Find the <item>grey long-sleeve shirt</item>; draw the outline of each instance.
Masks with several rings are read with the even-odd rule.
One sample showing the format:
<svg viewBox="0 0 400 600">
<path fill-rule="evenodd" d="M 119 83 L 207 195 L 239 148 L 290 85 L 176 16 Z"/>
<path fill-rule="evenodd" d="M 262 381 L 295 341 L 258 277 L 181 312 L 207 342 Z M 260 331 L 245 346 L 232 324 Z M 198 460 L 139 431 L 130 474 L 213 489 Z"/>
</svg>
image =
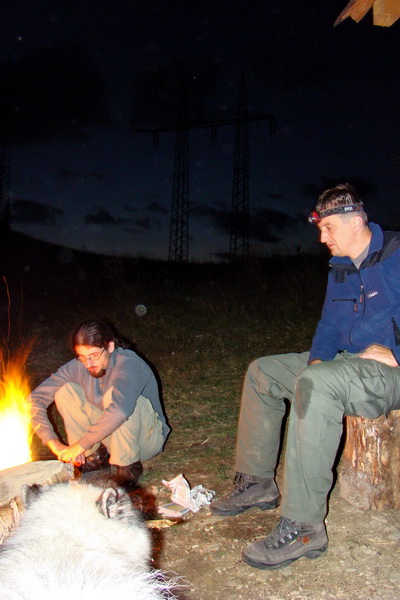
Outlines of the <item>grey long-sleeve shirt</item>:
<svg viewBox="0 0 400 600">
<path fill-rule="evenodd" d="M 54 400 L 56 392 L 66 383 L 74 382 L 80 385 L 84 390 L 87 401 L 104 411 L 95 424 L 89 427 L 84 436 L 79 440 L 79 444 L 85 449 L 89 449 L 96 443 L 101 441 L 117 429 L 132 414 L 141 395 L 148 399 L 157 413 L 163 425 L 163 433 L 166 437 L 169 430 L 160 400 L 157 382 L 154 374 L 148 364 L 133 351 L 117 347 L 111 354 L 109 363 L 105 375 L 100 378 L 94 378 L 80 361 L 74 359 L 62 366 L 53 374 L 33 390 L 27 400 L 32 404 L 32 424 L 36 433 L 44 444 L 57 437 L 47 415 L 47 409 Z M 111 389 L 112 400 L 104 410 L 103 401 L 103 395 Z"/>
</svg>

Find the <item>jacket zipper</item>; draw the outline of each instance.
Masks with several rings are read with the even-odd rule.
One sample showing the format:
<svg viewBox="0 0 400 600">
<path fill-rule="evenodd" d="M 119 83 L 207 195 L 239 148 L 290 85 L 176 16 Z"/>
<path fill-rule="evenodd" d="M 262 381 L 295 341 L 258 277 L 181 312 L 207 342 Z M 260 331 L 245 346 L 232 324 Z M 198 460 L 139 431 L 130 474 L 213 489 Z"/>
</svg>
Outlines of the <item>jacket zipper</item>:
<svg viewBox="0 0 400 600">
<path fill-rule="evenodd" d="M 353 302 L 354 304 L 354 312 L 359 312 L 359 305 L 362 305 L 364 301 L 364 288 L 362 284 L 361 283 L 360 290 L 360 294 L 358 299 L 356 298 L 352 298 L 334 299 L 331 301 L 336 302 Z"/>
<path fill-rule="evenodd" d="M 354 304 L 354 312 L 358 312 L 359 308 L 358 307 L 358 302 L 356 298 L 344 298 L 342 299 L 333 299 L 332 302 L 353 302 Z"/>
</svg>

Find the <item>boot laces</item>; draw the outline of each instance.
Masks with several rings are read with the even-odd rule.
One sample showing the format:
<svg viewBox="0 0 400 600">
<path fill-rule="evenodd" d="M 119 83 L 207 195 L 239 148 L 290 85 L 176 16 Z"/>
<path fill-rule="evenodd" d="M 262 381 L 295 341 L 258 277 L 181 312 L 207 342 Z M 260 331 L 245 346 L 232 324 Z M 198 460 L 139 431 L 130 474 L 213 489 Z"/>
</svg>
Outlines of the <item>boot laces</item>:
<svg viewBox="0 0 400 600">
<path fill-rule="evenodd" d="M 234 482 L 234 486 L 235 486 L 231 496 L 235 496 L 247 490 L 247 489 L 255 484 L 255 482 L 248 481 L 248 480 L 244 474 L 240 473 L 238 473 L 235 477 Z"/>
<path fill-rule="evenodd" d="M 292 542 L 297 538 L 299 530 L 303 527 L 299 522 L 283 517 L 281 518 L 276 526 L 269 536 L 268 535 L 265 541 L 265 545 L 269 548 L 277 548 L 280 546 L 285 545 Z"/>
</svg>

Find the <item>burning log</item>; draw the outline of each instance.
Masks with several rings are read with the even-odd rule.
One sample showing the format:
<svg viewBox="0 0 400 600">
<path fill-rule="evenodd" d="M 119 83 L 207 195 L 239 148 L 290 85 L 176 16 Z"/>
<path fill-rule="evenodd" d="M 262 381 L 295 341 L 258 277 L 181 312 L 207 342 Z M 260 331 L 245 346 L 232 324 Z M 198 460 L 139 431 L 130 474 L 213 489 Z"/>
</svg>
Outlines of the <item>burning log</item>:
<svg viewBox="0 0 400 600">
<path fill-rule="evenodd" d="M 57 460 L 50 460 L 48 461 L 37 461 L 27 463 L 0 471 L 0 544 L 2 544 L 8 536 L 15 528 L 18 524 L 20 516 L 24 509 L 21 500 L 21 493 L 23 485 L 30 485 L 37 484 L 42 485 L 68 481 L 74 478 L 74 469 L 71 464 L 67 464 Z"/>
</svg>

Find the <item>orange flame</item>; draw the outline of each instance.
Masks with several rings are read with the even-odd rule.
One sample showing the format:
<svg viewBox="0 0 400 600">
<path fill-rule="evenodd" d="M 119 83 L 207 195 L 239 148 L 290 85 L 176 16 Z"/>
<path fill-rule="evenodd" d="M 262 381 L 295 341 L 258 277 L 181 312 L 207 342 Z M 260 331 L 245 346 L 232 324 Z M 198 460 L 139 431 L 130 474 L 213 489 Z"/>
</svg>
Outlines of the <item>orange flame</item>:
<svg viewBox="0 0 400 600">
<path fill-rule="evenodd" d="M 30 448 L 33 434 L 30 422 L 30 405 L 25 401 L 30 392 L 28 378 L 25 372 L 25 363 L 31 349 L 22 352 L 6 361 L 0 355 L 0 470 L 32 461 L 32 457 Z"/>
</svg>

